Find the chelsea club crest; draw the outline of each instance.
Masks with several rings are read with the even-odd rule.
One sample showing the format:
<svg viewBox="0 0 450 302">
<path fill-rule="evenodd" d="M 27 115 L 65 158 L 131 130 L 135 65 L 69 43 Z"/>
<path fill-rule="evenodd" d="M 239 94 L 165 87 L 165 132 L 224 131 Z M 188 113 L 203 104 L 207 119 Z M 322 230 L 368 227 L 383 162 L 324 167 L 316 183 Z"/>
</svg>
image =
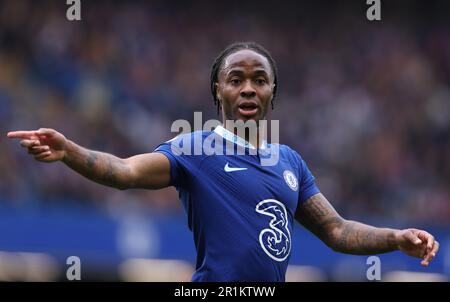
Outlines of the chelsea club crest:
<svg viewBox="0 0 450 302">
<path fill-rule="evenodd" d="M 298 189 L 298 181 L 296 177 L 293 172 L 289 170 L 286 170 L 283 172 L 283 176 L 286 183 L 293 191 L 297 191 Z"/>
</svg>

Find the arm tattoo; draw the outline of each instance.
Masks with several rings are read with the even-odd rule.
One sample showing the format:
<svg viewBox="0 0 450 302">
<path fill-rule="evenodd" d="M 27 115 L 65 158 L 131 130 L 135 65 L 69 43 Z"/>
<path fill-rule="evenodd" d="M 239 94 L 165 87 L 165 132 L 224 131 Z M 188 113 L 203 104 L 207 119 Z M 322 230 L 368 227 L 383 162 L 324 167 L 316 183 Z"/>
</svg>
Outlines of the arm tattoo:
<svg viewBox="0 0 450 302">
<path fill-rule="evenodd" d="M 322 203 L 318 200 L 314 196 L 310 203 L 308 203 L 307 208 L 309 205 L 309 209 L 311 213 L 313 216 L 318 218 L 323 217 L 327 215 L 331 212 L 329 208 L 327 207 Z M 316 200 L 316 202 L 313 201 Z"/>
<path fill-rule="evenodd" d="M 383 228 L 378 228 L 363 224 L 358 222 L 346 220 L 341 217 L 323 195 L 319 193 L 310 198 L 304 203 L 299 205 L 296 212 L 296 219 L 309 230 L 315 234 L 329 246 L 338 252 L 363 255 L 389 252 L 397 249 L 394 238 L 394 234 L 395 230 Z"/>
<path fill-rule="evenodd" d="M 125 171 L 126 167 L 122 164 L 120 159 L 112 155 L 104 153 L 93 151 L 87 151 L 86 158 L 86 163 L 85 167 L 77 167 L 77 171 L 82 172 L 82 174 L 93 180 L 97 182 L 108 186 L 120 188 L 121 185 L 118 179 L 117 174 Z"/>
<path fill-rule="evenodd" d="M 73 146 L 68 152 L 69 154 L 64 161 L 68 166 L 82 175 L 98 183 L 113 187 L 120 189 L 125 189 L 125 183 L 129 183 L 130 168 L 124 163 L 123 160 L 110 154 L 88 150 L 78 146 Z"/>
<path fill-rule="evenodd" d="M 95 166 L 95 163 L 98 157 L 95 152 L 89 152 L 89 154 L 87 158 L 87 166 L 90 170 L 91 169 Z"/>
<path fill-rule="evenodd" d="M 104 178 L 106 182 L 113 184 L 117 184 L 117 180 L 116 178 L 114 169 L 111 158 L 107 158 L 106 161 L 107 162 L 107 166 L 105 176 Z"/>
<path fill-rule="evenodd" d="M 341 232 L 338 237 L 338 242 L 335 246 L 335 250 L 340 252 L 353 254 L 364 255 L 384 253 L 393 251 L 397 249 L 394 237 L 394 230 L 385 228 L 378 228 L 353 221 L 345 221 Z"/>
<path fill-rule="evenodd" d="M 331 239 L 331 234 L 330 230 L 334 227 L 339 226 L 343 221 L 342 217 L 339 216 L 334 209 L 328 202 L 322 194 L 316 194 L 309 199 L 304 203 L 299 205 L 296 212 L 296 218 L 300 223 L 326 243 Z"/>
<path fill-rule="evenodd" d="M 339 238 L 337 238 L 338 240 L 337 244 L 337 248 L 341 249 L 345 249 L 349 244 L 349 236 L 355 231 L 353 225 L 351 224 L 344 224 L 342 232 Z"/>
<path fill-rule="evenodd" d="M 374 231 L 367 231 L 365 235 L 361 237 L 363 237 L 361 242 L 361 246 L 366 248 L 371 246 L 369 245 L 375 240 L 377 240 L 376 236 Z"/>
</svg>

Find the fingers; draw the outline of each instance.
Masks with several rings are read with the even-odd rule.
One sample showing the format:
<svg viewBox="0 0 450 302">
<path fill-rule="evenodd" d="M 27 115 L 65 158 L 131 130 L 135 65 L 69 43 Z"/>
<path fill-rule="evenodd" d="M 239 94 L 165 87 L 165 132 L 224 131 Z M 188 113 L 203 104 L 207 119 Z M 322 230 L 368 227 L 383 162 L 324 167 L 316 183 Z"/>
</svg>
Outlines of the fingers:
<svg viewBox="0 0 450 302">
<path fill-rule="evenodd" d="M 47 152 L 43 152 L 36 155 L 33 157 L 37 160 L 43 160 L 47 157 L 51 155 L 51 151 L 45 151 Z"/>
<path fill-rule="evenodd" d="M 423 242 L 427 244 L 427 252 L 430 252 L 432 249 L 435 241 L 434 236 L 425 231 L 419 231 L 419 233 L 417 235 Z"/>
<path fill-rule="evenodd" d="M 34 141 L 30 142 L 32 143 L 25 142 L 29 144 L 29 147 L 27 147 L 29 155 L 30 154 L 35 156 L 33 157 L 37 160 L 42 161 L 52 154 L 52 153 L 49 146 L 45 145 L 42 146 L 38 144 L 33 144 L 36 142 Z"/>
<path fill-rule="evenodd" d="M 428 266 L 431 261 L 435 256 L 437 251 L 439 248 L 439 243 L 435 240 L 434 236 L 425 231 L 419 231 L 417 235 L 425 244 L 426 242 L 426 250 L 425 254 L 421 263 L 422 266 Z"/>
<path fill-rule="evenodd" d="M 10 138 L 17 138 L 28 139 L 32 139 L 37 136 L 37 131 L 14 131 L 12 132 L 8 132 L 7 137 Z"/>
<path fill-rule="evenodd" d="M 27 148 L 29 154 L 36 155 L 38 155 L 44 152 L 50 151 L 50 147 L 46 145 L 41 145 L 40 141 L 38 140 L 22 140 L 21 142 L 20 140 L 20 145 L 25 148 Z"/>
<path fill-rule="evenodd" d="M 52 129 L 46 128 L 40 128 L 37 132 L 36 130 L 36 134 L 40 136 L 49 136 L 53 135 L 56 131 Z"/>
<path fill-rule="evenodd" d="M 422 262 L 421 260 L 421 265 L 425 267 L 427 267 L 429 264 L 432 258 L 429 254 L 428 254 L 424 256 Z"/>
<path fill-rule="evenodd" d="M 439 250 L 440 246 L 440 245 L 438 241 L 435 241 L 434 247 L 433 248 L 431 252 L 431 254 L 434 258 Z"/>
<path fill-rule="evenodd" d="M 411 242 L 411 243 L 415 245 L 419 245 L 423 242 L 422 241 L 413 231 L 409 231 L 405 233 L 405 238 Z"/>
<path fill-rule="evenodd" d="M 439 249 L 439 243 L 435 240 L 434 236 L 427 232 L 422 230 L 412 229 L 408 229 L 404 234 L 404 238 L 415 245 L 414 248 L 409 251 L 411 251 L 410 255 L 414 255 L 417 257 L 422 258 L 421 265 L 427 267 L 436 255 L 436 254 Z"/>
<path fill-rule="evenodd" d="M 8 132 L 7 135 L 8 138 L 13 138 L 32 139 L 37 139 L 38 136 L 49 136 L 53 135 L 56 131 L 52 129 L 46 128 L 40 128 L 39 130 L 25 131 L 16 131 Z"/>
<path fill-rule="evenodd" d="M 436 255 L 438 250 L 439 250 L 439 242 L 436 241 L 435 240 L 431 250 L 425 255 L 423 260 L 421 263 L 422 266 L 428 266 L 429 264 Z"/>
<path fill-rule="evenodd" d="M 46 128 L 40 128 L 39 130 L 29 131 L 14 131 L 7 134 L 8 138 L 22 138 L 20 144 L 22 147 L 27 149 L 29 154 L 33 155 L 36 160 L 42 161 L 46 161 L 47 157 L 51 155 L 52 153 L 48 145 L 41 145 L 45 140 L 55 134 L 56 132 L 55 130 Z"/>
<path fill-rule="evenodd" d="M 25 148 L 31 148 L 35 146 L 39 146 L 40 145 L 40 141 L 38 140 L 34 140 L 35 139 L 31 140 L 22 140 L 20 141 L 20 145 Z"/>
<path fill-rule="evenodd" d="M 37 155 L 44 152 L 50 151 L 50 150 L 49 146 L 35 146 L 28 149 L 28 151 L 29 154 Z"/>
</svg>

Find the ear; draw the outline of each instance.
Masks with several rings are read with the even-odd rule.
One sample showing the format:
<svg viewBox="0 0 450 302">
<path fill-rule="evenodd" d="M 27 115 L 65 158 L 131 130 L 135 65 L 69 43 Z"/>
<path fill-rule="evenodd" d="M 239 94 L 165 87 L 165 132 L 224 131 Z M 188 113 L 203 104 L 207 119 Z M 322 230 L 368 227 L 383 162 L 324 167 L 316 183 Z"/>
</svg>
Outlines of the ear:
<svg viewBox="0 0 450 302">
<path fill-rule="evenodd" d="M 272 94 L 270 100 L 270 104 L 273 111 L 274 109 L 274 102 L 273 104 L 274 95 L 273 91 L 274 91 L 275 84 L 272 84 Z"/>
<path fill-rule="evenodd" d="M 215 85 L 216 93 L 216 97 L 219 101 L 219 103 L 221 102 L 220 89 L 219 90 L 220 86 L 219 83 L 216 82 L 214 85 Z"/>
<path fill-rule="evenodd" d="M 271 86 L 271 91 L 272 93 L 270 101 L 272 102 L 273 100 L 275 95 L 274 94 L 275 86 L 277 85 L 273 84 Z"/>
</svg>

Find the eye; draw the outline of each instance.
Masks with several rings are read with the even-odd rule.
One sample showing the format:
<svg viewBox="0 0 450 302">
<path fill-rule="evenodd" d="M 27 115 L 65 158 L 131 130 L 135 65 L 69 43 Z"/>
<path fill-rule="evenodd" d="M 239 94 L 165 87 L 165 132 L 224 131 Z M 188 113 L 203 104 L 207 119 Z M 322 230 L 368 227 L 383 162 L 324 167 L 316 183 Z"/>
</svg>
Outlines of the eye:
<svg viewBox="0 0 450 302">
<path fill-rule="evenodd" d="M 259 85 L 264 85 L 268 82 L 263 78 L 259 78 L 254 81 Z"/>
<path fill-rule="evenodd" d="M 230 80 L 230 83 L 233 85 L 239 85 L 241 82 L 241 80 L 237 78 L 234 78 Z"/>
</svg>

